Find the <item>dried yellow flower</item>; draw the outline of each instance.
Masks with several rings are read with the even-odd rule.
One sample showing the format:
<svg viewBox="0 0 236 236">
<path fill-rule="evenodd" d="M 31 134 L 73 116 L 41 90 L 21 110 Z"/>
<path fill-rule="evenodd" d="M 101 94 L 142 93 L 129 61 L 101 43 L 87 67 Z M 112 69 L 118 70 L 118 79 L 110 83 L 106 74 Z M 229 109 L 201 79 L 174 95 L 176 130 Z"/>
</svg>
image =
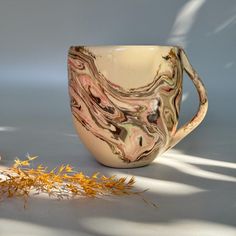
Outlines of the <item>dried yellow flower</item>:
<svg viewBox="0 0 236 236">
<path fill-rule="evenodd" d="M 25 207 L 30 194 L 35 194 L 46 193 L 50 197 L 58 199 L 70 199 L 83 196 L 88 197 L 93 197 L 93 198 L 106 195 L 123 195 L 140 194 L 141 192 L 134 191 L 133 188 L 135 181 L 134 176 L 129 179 L 124 177 L 120 178 L 113 176 L 110 177 L 102 175 L 98 172 L 95 173 L 90 176 L 85 175 L 83 172 L 80 172 L 70 165 L 62 165 L 51 170 L 41 164 L 31 169 L 31 162 L 37 158 L 37 156 L 31 156 L 28 154 L 25 160 L 16 159 L 13 166 L 6 170 L 0 171 L 0 174 L 4 177 L 0 177 L 0 199 L 18 197 L 24 198 Z M 152 205 L 156 205 L 152 203 Z"/>
</svg>

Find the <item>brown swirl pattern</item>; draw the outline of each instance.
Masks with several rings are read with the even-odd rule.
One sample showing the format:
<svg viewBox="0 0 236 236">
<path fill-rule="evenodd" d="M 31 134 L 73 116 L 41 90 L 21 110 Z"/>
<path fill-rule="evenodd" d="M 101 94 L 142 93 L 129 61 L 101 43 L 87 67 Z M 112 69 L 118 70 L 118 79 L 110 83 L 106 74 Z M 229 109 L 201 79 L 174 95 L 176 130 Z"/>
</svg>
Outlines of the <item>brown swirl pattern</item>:
<svg viewBox="0 0 236 236">
<path fill-rule="evenodd" d="M 100 72 L 96 65 L 96 56 L 88 48 L 82 47 L 71 47 L 69 51 L 68 62 L 69 84 L 69 92 L 71 100 L 71 108 L 74 118 L 90 132 L 94 135 L 108 144 L 112 151 L 116 155 L 125 162 L 134 162 L 149 158 L 153 153 L 157 154 L 163 151 L 168 145 L 171 136 L 176 130 L 178 120 L 182 90 L 182 69 L 178 57 L 178 52 L 172 48 L 168 54 L 162 56 L 163 63 L 160 63 L 152 82 L 141 87 L 128 89 L 125 89 L 118 85 L 113 83 Z M 163 70 L 163 65 L 168 65 L 168 70 Z"/>
</svg>

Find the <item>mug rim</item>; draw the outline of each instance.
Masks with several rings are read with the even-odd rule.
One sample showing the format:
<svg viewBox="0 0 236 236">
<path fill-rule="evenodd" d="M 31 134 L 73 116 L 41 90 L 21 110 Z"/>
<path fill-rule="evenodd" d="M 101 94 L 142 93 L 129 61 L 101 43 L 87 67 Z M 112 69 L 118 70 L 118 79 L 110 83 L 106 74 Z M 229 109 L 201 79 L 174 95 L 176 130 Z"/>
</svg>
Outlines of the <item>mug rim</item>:
<svg viewBox="0 0 236 236">
<path fill-rule="evenodd" d="M 167 45 L 162 44 L 164 45 L 146 44 L 96 44 L 92 45 L 88 44 L 88 45 L 86 44 L 82 44 L 84 45 L 71 45 L 69 48 L 69 49 L 77 47 L 86 47 L 90 48 L 89 47 L 97 48 L 114 47 L 112 48 L 121 47 L 131 48 L 135 47 L 139 48 L 143 47 L 141 48 L 148 47 L 163 47 L 168 48 L 166 47 L 173 48 L 181 48 L 181 46 L 177 45 L 171 45 L 165 44 Z"/>
</svg>

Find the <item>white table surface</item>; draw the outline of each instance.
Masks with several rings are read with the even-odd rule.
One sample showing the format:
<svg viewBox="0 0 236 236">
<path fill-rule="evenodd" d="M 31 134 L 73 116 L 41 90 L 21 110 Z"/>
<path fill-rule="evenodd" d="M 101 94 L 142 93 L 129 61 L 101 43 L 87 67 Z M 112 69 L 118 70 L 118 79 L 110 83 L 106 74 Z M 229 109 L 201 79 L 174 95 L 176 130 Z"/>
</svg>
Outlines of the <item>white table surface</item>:
<svg viewBox="0 0 236 236">
<path fill-rule="evenodd" d="M 113 198 L 107 200 L 99 199 L 84 199 L 73 201 L 61 201 L 51 200 L 45 197 L 38 197 L 30 200 L 27 209 L 24 209 L 22 201 L 16 200 L 8 200 L 0 203 L 0 236 L 27 236 L 42 235 L 46 236 L 61 235 L 111 236 L 142 235 L 148 236 L 161 235 L 173 235 L 190 236 L 195 235 L 236 236 L 236 166 L 235 162 L 236 156 L 236 127 L 223 122 L 221 126 L 208 122 L 204 123 L 184 140 L 173 149 L 167 152 L 161 157 L 157 159 L 150 166 L 134 169 L 113 169 L 102 166 L 96 162 L 77 137 L 71 123 L 66 91 L 60 92 L 54 92 L 46 89 L 42 90 L 18 88 L 13 91 L 1 89 L 1 95 L 0 152 L 3 159 L 0 163 L 3 167 L 11 164 L 15 156 L 22 157 L 27 153 L 40 156 L 37 161 L 51 167 L 64 163 L 68 163 L 78 167 L 87 174 L 97 171 L 110 175 L 112 174 L 136 176 L 136 189 L 150 188 L 145 197 L 159 205 L 158 209 L 153 208 L 144 203 L 140 198 L 134 196 Z"/>
</svg>

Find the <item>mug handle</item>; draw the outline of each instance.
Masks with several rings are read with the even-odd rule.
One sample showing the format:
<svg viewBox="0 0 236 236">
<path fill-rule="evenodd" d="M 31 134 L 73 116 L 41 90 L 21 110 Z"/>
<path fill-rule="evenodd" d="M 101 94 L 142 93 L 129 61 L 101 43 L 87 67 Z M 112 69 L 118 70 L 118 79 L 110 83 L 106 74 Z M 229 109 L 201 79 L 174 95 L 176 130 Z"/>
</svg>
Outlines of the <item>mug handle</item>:
<svg viewBox="0 0 236 236">
<path fill-rule="evenodd" d="M 187 123 L 177 130 L 173 137 L 170 141 L 169 145 L 167 149 L 169 149 L 173 147 L 174 146 L 192 131 L 202 122 L 207 112 L 208 106 L 208 102 L 207 93 L 203 83 L 197 73 L 193 68 L 190 63 L 185 52 L 182 48 L 179 47 L 179 54 L 182 65 L 184 70 L 190 78 L 194 84 L 197 90 L 199 97 L 199 106 L 198 111 L 192 119 Z"/>
</svg>

